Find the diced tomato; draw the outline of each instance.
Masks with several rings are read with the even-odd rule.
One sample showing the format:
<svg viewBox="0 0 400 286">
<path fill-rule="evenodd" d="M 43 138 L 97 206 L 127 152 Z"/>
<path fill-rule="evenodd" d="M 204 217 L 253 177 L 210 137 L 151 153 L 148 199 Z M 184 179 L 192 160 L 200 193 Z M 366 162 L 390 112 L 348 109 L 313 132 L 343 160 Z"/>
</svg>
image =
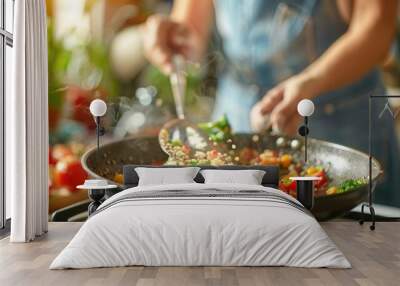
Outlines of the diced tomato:
<svg viewBox="0 0 400 286">
<path fill-rule="evenodd" d="M 82 167 L 80 162 L 78 158 L 74 156 L 68 156 L 58 161 L 55 167 L 54 174 L 54 181 L 57 186 L 63 186 L 67 187 L 71 191 L 75 191 L 77 186 L 84 183 L 88 176 L 86 172 Z"/>
<path fill-rule="evenodd" d="M 291 180 L 288 178 L 284 178 L 280 180 L 279 189 L 287 193 L 289 193 L 295 191 L 297 186 L 296 181 Z"/>
<path fill-rule="evenodd" d="M 315 181 L 315 188 L 317 188 L 317 189 L 325 186 L 328 182 L 328 178 L 324 170 L 322 168 L 321 170 L 313 175 L 314 176 L 319 177 L 322 179 L 318 181 Z"/>
<path fill-rule="evenodd" d="M 52 149 L 50 146 L 49 151 L 48 157 L 49 161 L 48 160 L 49 165 L 53 165 L 52 166 L 56 164 L 57 162 L 57 160 L 55 159 L 53 155 Z"/>
<path fill-rule="evenodd" d="M 328 183 L 328 177 L 325 171 L 322 167 L 316 166 L 310 166 L 306 171 L 306 175 L 308 176 L 312 176 L 319 177 L 322 179 L 318 181 L 315 181 L 315 185 L 314 185 L 316 189 L 319 189 L 326 186 Z"/>
<path fill-rule="evenodd" d="M 289 187 L 289 190 L 292 191 L 296 191 L 297 189 L 297 185 L 296 181 L 292 181 L 292 182 Z"/>
</svg>

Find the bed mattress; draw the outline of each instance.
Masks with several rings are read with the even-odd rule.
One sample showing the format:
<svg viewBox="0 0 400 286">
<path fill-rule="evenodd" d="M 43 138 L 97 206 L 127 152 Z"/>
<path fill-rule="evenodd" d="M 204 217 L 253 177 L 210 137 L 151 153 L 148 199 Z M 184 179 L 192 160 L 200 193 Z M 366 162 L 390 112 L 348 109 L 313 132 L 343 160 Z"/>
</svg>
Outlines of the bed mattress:
<svg viewBox="0 0 400 286">
<path fill-rule="evenodd" d="M 327 235 L 312 215 L 295 199 L 277 189 L 252 185 L 224 184 L 193 184 L 134 187 L 121 192 L 105 201 L 94 214 L 86 221 L 73 239 L 51 264 L 50 269 L 109 267 L 137 265 L 152 266 L 277 266 L 351 268 L 350 263 Z"/>
</svg>

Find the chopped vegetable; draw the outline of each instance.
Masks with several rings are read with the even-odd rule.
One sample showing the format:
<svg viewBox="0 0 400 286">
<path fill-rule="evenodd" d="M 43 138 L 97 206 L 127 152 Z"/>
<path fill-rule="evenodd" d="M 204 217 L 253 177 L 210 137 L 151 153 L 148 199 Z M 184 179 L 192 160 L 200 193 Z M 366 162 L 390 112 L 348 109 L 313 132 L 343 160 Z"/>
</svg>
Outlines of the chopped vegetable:
<svg viewBox="0 0 400 286">
<path fill-rule="evenodd" d="M 319 177 L 322 179 L 320 180 L 315 182 L 315 185 L 314 185 L 317 190 L 327 186 L 329 179 L 328 181 L 328 177 L 324 169 L 320 166 L 310 166 L 305 172 L 307 176 L 312 176 Z"/>
<path fill-rule="evenodd" d="M 119 173 L 116 173 L 114 176 L 113 182 L 114 181 L 120 184 L 123 184 L 124 179 L 123 174 Z"/>
<path fill-rule="evenodd" d="M 248 147 L 244 147 L 243 149 L 239 151 L 239 159 L 242 164 L 250 164 L 250 162 L 254 160 L 254 159 L 258 157 L 258 153 L 255 149 Z"/>
<path fill-rule="evenodd" d="M 164 129 L 160 131 L 160 140 L 165 140 L 166 144 L 162 144 L 168 148 L 168 153 L 172 154 L 168 160 L 168 164 L 173 164 L 182 166 L 187 165 L 212 165 L 216 166 L 237 164 L 244 165 L 273 165 L 280 166 L 283 174 L 279 182 L 279 189 L 295 197 L 296 197 L 296 182 L 289 179 L 292 176 L 314 176 L 322 179 L 315 182 L 315 192 L 316 196 L 339 194 L 356 188 L 367 183 L 365 179 L 352 179 L 344 181 L 340 186 L 334 186 L 330 185 L 331 178 L 328 175 L 328 170 L 323 166 L 313 165 L 305 167 L 302 163 L 298 161 L 296 156 L 286 150 L 273 150 L 269 149 L 261 150 L 247 146 L 245 147 L 238 146 L 233 140 L 231 132 L 231 128 L 226 116 L 224 116 L 217 121 L 198 124 L 199 126 L 209 137 L 215 147 L 209 151 L 203 151 L 193 150 L 178 140 L 169 141 L 168 131 Z M 227 146 L 230 145 L 231 149 L 226 152 L 220 150 L 226 150 L 229 148 L 218 148 Z"/>
<path fill-rule="evenodd" d="M 171 141 L 171 145 L 175 147 L 180 146 L 182 146 L 182 142 L 178 139 L 174 139 L 176 140 Z"/>
<path fill-rule="evenodd" d="M 280 157 L 280 163 L 283 168 L 288 168 L 292 163 L 292 156 L 288 154 L 285 154 Z"/>
<path fill-rule="evenodd" d="M 339 188 L 338 193 L 341 193 L 349 191 L 349 190 L 357 188 L 366 184 L 366 179 L 362 178 L 358 178 L 360 179 L 349 179 L 345 181 L 341 184 Z"/>
<path fill-rule="evenodd" d="M 288 174 L 280 179 L 279 184 L 279 189 L 284 192 L 293 196 L 294 197 L 296 197 L 297 193 L 297 185 L 296 181 L 290 179 L 291 176 L 295 176 L 297 174 Z"/>
<path fill-rule="evenodd" d="M 307 168 L 306 173 L 308 176 L 312 176 L 321 170 L 319 169 L 321 168 L 319 168 L 315 166 L 310 166 L 312 167 Z"/>
<path fill-rule="evenodd" d="M 327 191 L 326 190 L 326 195 L 332 195 L 337 193 L 338 189 L 337 187 L 333 186 L 334 187 L 329 187 Z"/>
<path fill-rule="evenodd" d="M 277 153 L 271 150 L 267 149 L 268 150 L 264 150 L 264 152 L 259 155 L 259 161 L 261 165 L 279 165 L 280 163 L 280 159 Z"/>
<path fill-rule="evenodd" d="M 211 141 L 216 142 L 224 142 L 227 140 L 232 137 L 231 128 L 231 127 L 227 118 L 225 114 L 221 118 L 216 121 L 203 123 L 198 124 L 198 127 L 204 131 L 209 137 Z"/>
</svg>

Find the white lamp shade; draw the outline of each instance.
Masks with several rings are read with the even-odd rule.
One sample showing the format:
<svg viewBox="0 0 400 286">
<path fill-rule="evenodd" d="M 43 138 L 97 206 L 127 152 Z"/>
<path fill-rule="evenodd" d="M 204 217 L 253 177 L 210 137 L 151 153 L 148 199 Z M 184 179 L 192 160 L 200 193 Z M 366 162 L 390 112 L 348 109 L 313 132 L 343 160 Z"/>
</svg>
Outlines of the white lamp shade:
<svg viewBox="0 0 400 286">
<path fill-rule="evenodd" d="M 103 100 L 99 99 L 96 99 L 92 101 L 90 105 L 90 111 L 93 116 L 98 117 L 104 116 L 107 110 L 107 106 L 105 102 Z"/>
<path fill-rule="evenodd" d="M 308 99 L 304 99 L 300 101 L 297 107 L 298 112 L 301 116 L 306 117 L 310 116 L 314 113 L 314 109 L 315 109 L 314 105 L 312 101 Z"/>
</svg>

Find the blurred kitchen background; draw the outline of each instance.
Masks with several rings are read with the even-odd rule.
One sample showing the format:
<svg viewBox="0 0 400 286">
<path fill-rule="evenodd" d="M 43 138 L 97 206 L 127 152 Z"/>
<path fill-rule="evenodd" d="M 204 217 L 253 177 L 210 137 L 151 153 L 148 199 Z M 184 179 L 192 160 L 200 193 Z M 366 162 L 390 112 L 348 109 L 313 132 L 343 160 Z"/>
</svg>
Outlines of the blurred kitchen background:
<svg viewBox="0 0 400 286">
<path fill-rule="evenodd" d="M 105 120 L 106 135 L 102 139 L 102 143 L 136 135 L 157 135 L 160 127 L 168 120 L 175 116 L 169 79 L 154 67 L 148 64 L 143 53 L 143 25 L 149 15 L 156 13 L 168 13 L 173 1 L 151 0 L 47 0 L 48 26 L 49 84 L 50 167 L 49 213 L 77 202 L 87 199 L 87 192 L 75 188 L 88 177 L 80 162 L 81 155 L 95 144 L 95 123 L 89 111 L 89 103 L 97 97 L 107 101 L 108 111 Z M 204 63 L 190 66 L 186 104 L 190 120 L 197 122 L 209 120 L 215 96 L 217 65 L 219 57 L 218 48 L 218 36 L 214 34 L 214 39 L 210 41 L 210 51 Z M 389 94 L 400 94 L 400 32 L 395 44 L 382 69 Z M 400 134 L 400 116 L 397 117 L 398 134 Z M 121 177 L 114 180 L 120 181 Z"/>
</svg>

